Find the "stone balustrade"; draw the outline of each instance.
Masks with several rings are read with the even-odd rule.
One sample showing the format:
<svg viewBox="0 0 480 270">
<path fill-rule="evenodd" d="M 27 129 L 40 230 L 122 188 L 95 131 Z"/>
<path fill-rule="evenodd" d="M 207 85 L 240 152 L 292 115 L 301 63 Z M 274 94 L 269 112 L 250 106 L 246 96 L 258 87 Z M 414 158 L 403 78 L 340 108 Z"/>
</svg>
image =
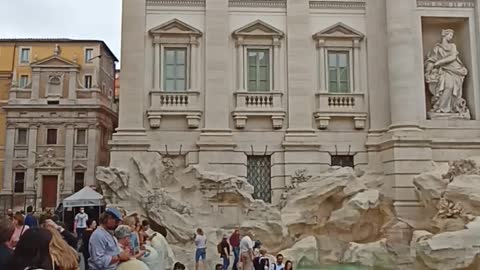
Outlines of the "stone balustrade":
<svg viewBox="0 0 480 270">
<path fill-rule="evenodd" d="M 244 128 L 247 120 L 249 116 L 262 116 L 271 117 L 273 128 L 277 129 L 282 128 L 286 112 L 283 107 L 283 93 L 279 92 L 235 92 L 235 108 L 233 115 L 235 122 L 235 126 L 238 128 Z"/>
<path fill-rule="evenodd" d="M 331 119 L 335 117 L 345 117 L 354 119 L 355 129 L 364 129 L 367 115 L 366 108 L 365 93 L 322 93 L 316 93 L 316 108 L 315 117 L 318 129 L 327 129 Z"/>
<path fill-rule="evenodd" d="M 174 115 L 178 115 L 186 117 L 189 128 L 199 128 L 201 116 L 200 103 L 200 93 L 197 91 L 175 92 L 154 91 L 150 91 L 150 100 L 151 104 L 150 108 L 147 112 L 148 117 L 151 128 L 160 128 L 160 121 L 163 116 Z"/>
</svg>

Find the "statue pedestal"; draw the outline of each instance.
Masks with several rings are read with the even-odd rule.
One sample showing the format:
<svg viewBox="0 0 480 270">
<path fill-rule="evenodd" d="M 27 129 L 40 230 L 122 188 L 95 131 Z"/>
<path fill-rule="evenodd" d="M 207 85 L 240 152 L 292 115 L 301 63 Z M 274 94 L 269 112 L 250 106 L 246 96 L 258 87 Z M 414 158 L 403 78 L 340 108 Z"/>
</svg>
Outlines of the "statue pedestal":
<svg viewBox="0 0 480 270">
<path fill-rule="evenodd" d="M 471 120 L 470 112 L 462 113 L 444 113 L 432 112 L 428 112 L 428 119 L 435 120 Z"/>
</svg>

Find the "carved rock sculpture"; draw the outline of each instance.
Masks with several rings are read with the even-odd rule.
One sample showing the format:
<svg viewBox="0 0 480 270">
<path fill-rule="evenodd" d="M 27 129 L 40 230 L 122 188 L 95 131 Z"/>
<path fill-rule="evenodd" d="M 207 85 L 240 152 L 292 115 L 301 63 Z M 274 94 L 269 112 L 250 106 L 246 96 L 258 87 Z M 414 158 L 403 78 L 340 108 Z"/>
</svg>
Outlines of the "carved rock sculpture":
<svg viewBox="0 0 480 270">
<path fill-rule="evenodd" d="M 381 183 L 377 175 L 370 177 L 368 173 L 359 173 L 349 168 L 332 168 L 319 176 L 309 177 L 307 170 L 298 170 L 294 177 L 295 187 L 289 191 L 285 205 L 281 210 L 277 207 L 252 198 L 253 188 L 245 179 L 223 173 L 207 171 L 198 166 L 185 167 L 179 158 L 166 159 L 155 153 L 146 153 L 131 158 L 128 172 L 114 168 L 98 168 L 97 177 L 106 195 L 111 196 L 110 202 L 120 204 L 128 210 L 135 210 L 141 215 L 149 218 L 152 224 L 163 226 L 168 233 L 166 239 L 175 253 L 178 261 L 186 263 L 189 268 L 193 267 L 193 235 L 196 228 L 203 228 L 209 240 L 207 246 L 208 250 L 215 250 L 217 242 L 226 229 L 239 226 L 244 230 L 251 230 L 268 250 L 273 253 L 289 250 L 305 249 L 309 251 L 308 260 L 318 260 L 320 254 L 327 254 L 325 261 L 338 262 L 350 241 L 378 241 L 381 237 L 380 229 L 393 217 L 393 205 L 379 191 L 367 188 L 366 183 Z M 333 213 L 343 207 L 352 208 L 346 212 L 356 212 L 353 217 L 334 216 L 333 223 L 329 220 Z M 207 267 L 212 269 L 217 260 L 215 251 L 207 255 Z M 326 224 L 353 224 L 340 230 Z M 165 181 L 172 175 L 175 181 Z M 304 245 L 305 241 L 316 245 Z M 334 243 L 326 239 L 335 239 Z M 315 246 L 320 248 L 315 253 Z"/>
<path fill-rule="evenodd" d="M 456 176 L 463 175 L 480 175 L 480 168 L 475 161 L 470 159 L 465 159 L 467 160 L 460 160 L 454 161 L 449 163 L 449 169 L 447 173 L 443 175 L 443 179 L 447 179 L 451 182 L 453 181 Z"/>
<path fill-rule="evenodd" d="M 450 29 L 446 29 L 441 32 L 442 37 L 441 42 L 436 44 L 433 49 L 429 52 L 425 61 L 425 79 L 429 90 L 432 95 L 432 107 L 429 115 L 431 119 L 440 118 L 461 118 L 470 119 L 470 112 L 463 97 L 463 86 L 464 78 L 469 72 L 458 56 L 459 53 L 456 46 L 452 41 L 454 35 L 454 31 Z"/>
</svg>

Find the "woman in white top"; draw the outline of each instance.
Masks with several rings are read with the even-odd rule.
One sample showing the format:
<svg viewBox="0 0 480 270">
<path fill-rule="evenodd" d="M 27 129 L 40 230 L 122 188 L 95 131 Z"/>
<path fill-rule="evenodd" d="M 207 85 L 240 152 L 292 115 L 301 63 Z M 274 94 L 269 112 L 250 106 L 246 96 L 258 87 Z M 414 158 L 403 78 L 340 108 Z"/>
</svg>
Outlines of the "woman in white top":
<svg viewBox="0 0 480 270">
<path fill-rule="evenodd" d="M 195 243 L 196 247 L 195 258 L 195 270 L 198 270 L 200 261 L 202 265 L 203 270 L 206 270 L 205 262 L 206 258 L 206 251 L 207 239 L 202 229 L 198 228 L 196 232 Z"/>
</svg>

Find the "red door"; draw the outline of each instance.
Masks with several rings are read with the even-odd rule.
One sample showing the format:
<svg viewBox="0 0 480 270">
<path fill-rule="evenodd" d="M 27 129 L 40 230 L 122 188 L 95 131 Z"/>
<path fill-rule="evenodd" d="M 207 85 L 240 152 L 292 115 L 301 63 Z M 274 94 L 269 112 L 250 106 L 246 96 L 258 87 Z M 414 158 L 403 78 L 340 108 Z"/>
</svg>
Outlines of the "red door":
<svg viewBox="0 0 480 270">
<path fill-rule="evenodd" d="M 54 208 L 56 207 L 57 195 L 57 176 L 43 176 L 43 180 L 42 199 L 42 208 Z"/>
</svg>

